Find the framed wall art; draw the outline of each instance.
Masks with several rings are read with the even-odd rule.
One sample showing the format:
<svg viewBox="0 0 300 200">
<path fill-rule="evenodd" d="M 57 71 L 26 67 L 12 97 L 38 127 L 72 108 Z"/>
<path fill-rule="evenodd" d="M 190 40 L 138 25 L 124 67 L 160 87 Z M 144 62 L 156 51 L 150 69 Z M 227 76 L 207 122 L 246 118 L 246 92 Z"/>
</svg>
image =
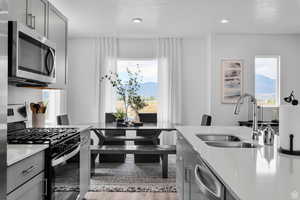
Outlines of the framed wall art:
<svg viewBox="0 0 300 200">
<path fill-rule="evenodd" d="M 221 77 L 222 103 L 233 104 L 237 102 L 238 98 L 242 95 L 244 87 L 243 84 L 243 72 L 244 68 L 243 64 L 243 60 L 239 59 L 223 59 L 221 62 L 221 69 L 222 67 L 221 73 L 222 79 Z"/>
</svg>

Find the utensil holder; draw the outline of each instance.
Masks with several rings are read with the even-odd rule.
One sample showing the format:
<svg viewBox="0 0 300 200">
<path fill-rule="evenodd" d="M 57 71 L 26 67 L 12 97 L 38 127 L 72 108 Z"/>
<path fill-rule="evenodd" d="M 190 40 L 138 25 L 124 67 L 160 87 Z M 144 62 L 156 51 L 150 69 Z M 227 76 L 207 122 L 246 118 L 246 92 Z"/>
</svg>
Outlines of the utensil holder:
<svg viewBox="0 0 300 200">
<path fill-rule="evenodd" d="M 32 127 L 35 128 L 43 128 L 45 125 L 45 113 L 33 113 L 32 116 Z"/>
</svg>

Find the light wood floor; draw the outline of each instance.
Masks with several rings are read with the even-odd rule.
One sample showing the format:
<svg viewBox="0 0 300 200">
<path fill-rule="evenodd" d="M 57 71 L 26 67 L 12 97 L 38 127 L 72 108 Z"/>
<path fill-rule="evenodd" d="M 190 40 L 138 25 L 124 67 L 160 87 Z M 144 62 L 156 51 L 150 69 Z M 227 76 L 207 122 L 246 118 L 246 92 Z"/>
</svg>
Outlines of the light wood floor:
<svg viewBox="0 0 300 200">
<path fill-rule="evenodd" d="M 176 193 L 161 193 L 133 192 L 132 193 L 128 192 L 89 192 L 88 194 L 87 192 L 86 199 L 89 200 L 176 200 Z"/>
</svg>

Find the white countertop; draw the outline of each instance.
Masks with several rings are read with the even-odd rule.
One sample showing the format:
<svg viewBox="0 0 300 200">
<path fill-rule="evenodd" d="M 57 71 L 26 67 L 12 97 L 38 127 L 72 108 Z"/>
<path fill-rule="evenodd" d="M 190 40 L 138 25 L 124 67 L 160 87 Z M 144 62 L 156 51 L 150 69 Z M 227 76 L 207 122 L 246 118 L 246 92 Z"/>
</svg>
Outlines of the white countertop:
<svg viewBox="0 0 300 200">
<path fill-rule="evenodd" d="M 38 144 L 32 145 L 27 145 L 17 144 L 15 145 L 7 145 L 7 166 L 13 165 L 14 164 L 26 158 L 31 156 L 48 148 L 48 145 L 36 145 Z"/>
<path fill-rule="evenodd" d="M 251 141 L 251 129 L 244 127 L 207 127 L 185 126 L 176 126 L 177 130 L 180 132 L 207 163 L 215 173 L 229 189 L 233 191 L 236 196 L 243 200 L 300 200 L 300 157 L 289 156 L 278 153 L 277 148 L 279 145 L 276 139 L 275 146 L 264 146 L 260 148 L 249 149 L 245 148 L 221 148 L 208 146 L 195 135 L 198 134 L 228 134 L 235 135 L 247 141 Z"/>
</svg>

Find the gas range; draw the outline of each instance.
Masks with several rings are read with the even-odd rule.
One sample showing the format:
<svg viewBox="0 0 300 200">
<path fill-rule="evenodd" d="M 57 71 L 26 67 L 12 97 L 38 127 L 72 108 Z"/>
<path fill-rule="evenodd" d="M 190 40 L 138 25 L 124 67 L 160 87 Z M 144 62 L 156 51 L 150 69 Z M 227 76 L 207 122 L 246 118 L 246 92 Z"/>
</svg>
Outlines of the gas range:
<svg viewBox="0 0 300 200">
<path fill-rule="evenodd" d="M 27 129 L 23 129 L 14 131 L 9 131 L 8 136 L 8 143 L 13 144 L 49 144 L 53 145 L 63 141 L 78 134 L 78 129 L 76 128 L 25 128 Z"/>
<path fill-rule="evenodd" d="M 76 200 L 79 194 L 78 191 L 67 192 L 59 189 L 59 180 L 64 179 L 69 180 L 71 179 L 75 184 L 80 185 L 79 172 L 79 154 L 81 146 L 81 136 L 78 128 L 67 128 L 63 127 L 51 128 L 26 128 L 27 114 L 25 105 L 8 105 L 8 117 L 7 115 L 8 123 L 7 140 L 9 144 L 48 144 L 49 148 L 45 152 L 45 174 L 46 184 L 45 186 L 47 193 L 45 200 L 56 200 L 61 199 Z M 72 171 L 72 173 L 64 173 L 67 171 Z"/>
</svg>

